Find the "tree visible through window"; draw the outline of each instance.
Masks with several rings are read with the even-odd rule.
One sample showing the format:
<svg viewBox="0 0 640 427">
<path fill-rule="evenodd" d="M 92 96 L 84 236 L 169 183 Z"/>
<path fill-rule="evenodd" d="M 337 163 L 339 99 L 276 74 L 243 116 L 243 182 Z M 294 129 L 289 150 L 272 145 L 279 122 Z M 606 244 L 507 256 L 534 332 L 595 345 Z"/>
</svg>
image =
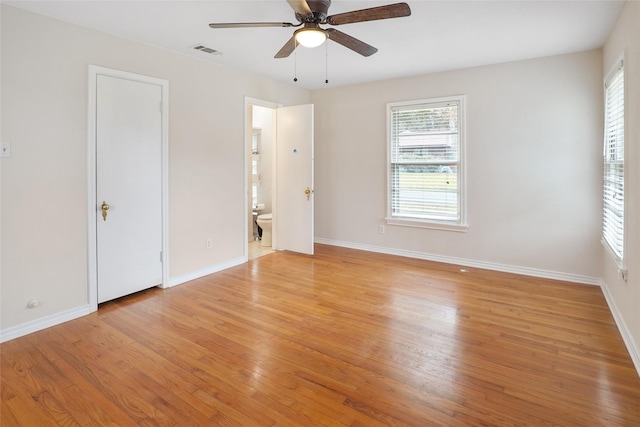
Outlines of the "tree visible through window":
<svg viewBox="0 0 640 427">
<path fill-rule="evenodd" d="M 462 175 L 463 121 L 463 97 L 455 97 L 402 103 L 388 104 L 389 128 L 389 220 L 398 219 L 420 222 L 437 222 L 453 224 L 463 224 Z"/>
</svg>

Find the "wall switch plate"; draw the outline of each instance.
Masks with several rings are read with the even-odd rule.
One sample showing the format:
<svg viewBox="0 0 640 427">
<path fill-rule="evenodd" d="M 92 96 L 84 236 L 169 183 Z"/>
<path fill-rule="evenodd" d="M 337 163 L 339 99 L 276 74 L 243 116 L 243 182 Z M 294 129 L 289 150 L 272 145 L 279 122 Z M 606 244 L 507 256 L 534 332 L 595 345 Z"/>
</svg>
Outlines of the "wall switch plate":
<svg viewBox="0 0 640 427">
<path fill-rule="evenodd" d="M 8 158 L 11 157 L 11 148 L 10 143 L 6 142 L 2 142 L 0 145 L 0 157 L 4 158 Z"/>
</svg>

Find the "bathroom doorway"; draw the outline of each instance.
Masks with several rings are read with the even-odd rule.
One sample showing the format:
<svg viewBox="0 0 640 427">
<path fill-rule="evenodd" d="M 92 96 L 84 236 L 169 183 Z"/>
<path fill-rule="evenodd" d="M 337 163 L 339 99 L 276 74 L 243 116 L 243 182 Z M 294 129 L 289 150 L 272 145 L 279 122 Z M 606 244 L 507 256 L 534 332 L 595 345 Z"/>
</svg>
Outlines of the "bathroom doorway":
<svg viewBox="0 0 640 427">
<path fill-rule="evenodd" d="M 274 232 L 272 225 L 272 214 L 274 206 L 273 187 L 275 181 L 274 176 L 274 159 L 276 135 L 276 106 L 249 104 L 247 113 L 248 117 L 247 144 L 248 194 L 248 202 L 247 231 L 249 247 L 248 252 L 248 260 L 273 252 Z"/>
<path fill-rule="evenodd" d="M 284 250 L 313 255 L 314 235 L 314 154 L 313 122 L 314 110 L 312 103 L 285 107 L 272 103 L 245 97 L 246 205 L 247 224 L 245 236 L 247 258 L 251 260 L 253 253 L 249 247 L 261 246 L 257 256 L 276 250 Z"/>
</svg>

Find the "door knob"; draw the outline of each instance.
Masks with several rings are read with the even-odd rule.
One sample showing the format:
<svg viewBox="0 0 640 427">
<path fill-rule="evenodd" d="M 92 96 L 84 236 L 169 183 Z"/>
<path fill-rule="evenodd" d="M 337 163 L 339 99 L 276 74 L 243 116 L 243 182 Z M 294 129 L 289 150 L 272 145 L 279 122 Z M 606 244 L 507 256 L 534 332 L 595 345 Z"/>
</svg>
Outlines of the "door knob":
<svg viewBox="0 0 640 427">
<path fill-rule="evenodd" d="M 106 221 L 107 215 L 107 211 L 108 211 L 110 207 L 104 200 L 101 206 L 103 220 Z"/>
<path fill-rule="evenodd" d="M 304 192 L 305 196 L 306 194 L 307 200 L 310 200 L 310 197 L 311 191 L 309 187 L 307 187 Z"/>
</svg>

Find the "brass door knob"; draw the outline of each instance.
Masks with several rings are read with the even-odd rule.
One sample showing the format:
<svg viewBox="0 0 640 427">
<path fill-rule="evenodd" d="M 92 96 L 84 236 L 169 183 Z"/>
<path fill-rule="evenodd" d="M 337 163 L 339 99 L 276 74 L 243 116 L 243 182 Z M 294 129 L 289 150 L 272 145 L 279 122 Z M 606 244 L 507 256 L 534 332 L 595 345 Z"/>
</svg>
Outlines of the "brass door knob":
<svg viewBox="0 0 640 427">
<path fill-rule="evenodd" d="M 107 211 L 108 211 L 110 207 L 104 200 L 101 206 L 103 221 L 106 221 L 107 215 Z"/>
<path fill-rule="evenodd" d="M 305 196 L 306 194 L 307 200 L 310 200 L 310 197 L 311 191 L 309 187 L 307 187 L 304 192 Z"/>
</svg>

